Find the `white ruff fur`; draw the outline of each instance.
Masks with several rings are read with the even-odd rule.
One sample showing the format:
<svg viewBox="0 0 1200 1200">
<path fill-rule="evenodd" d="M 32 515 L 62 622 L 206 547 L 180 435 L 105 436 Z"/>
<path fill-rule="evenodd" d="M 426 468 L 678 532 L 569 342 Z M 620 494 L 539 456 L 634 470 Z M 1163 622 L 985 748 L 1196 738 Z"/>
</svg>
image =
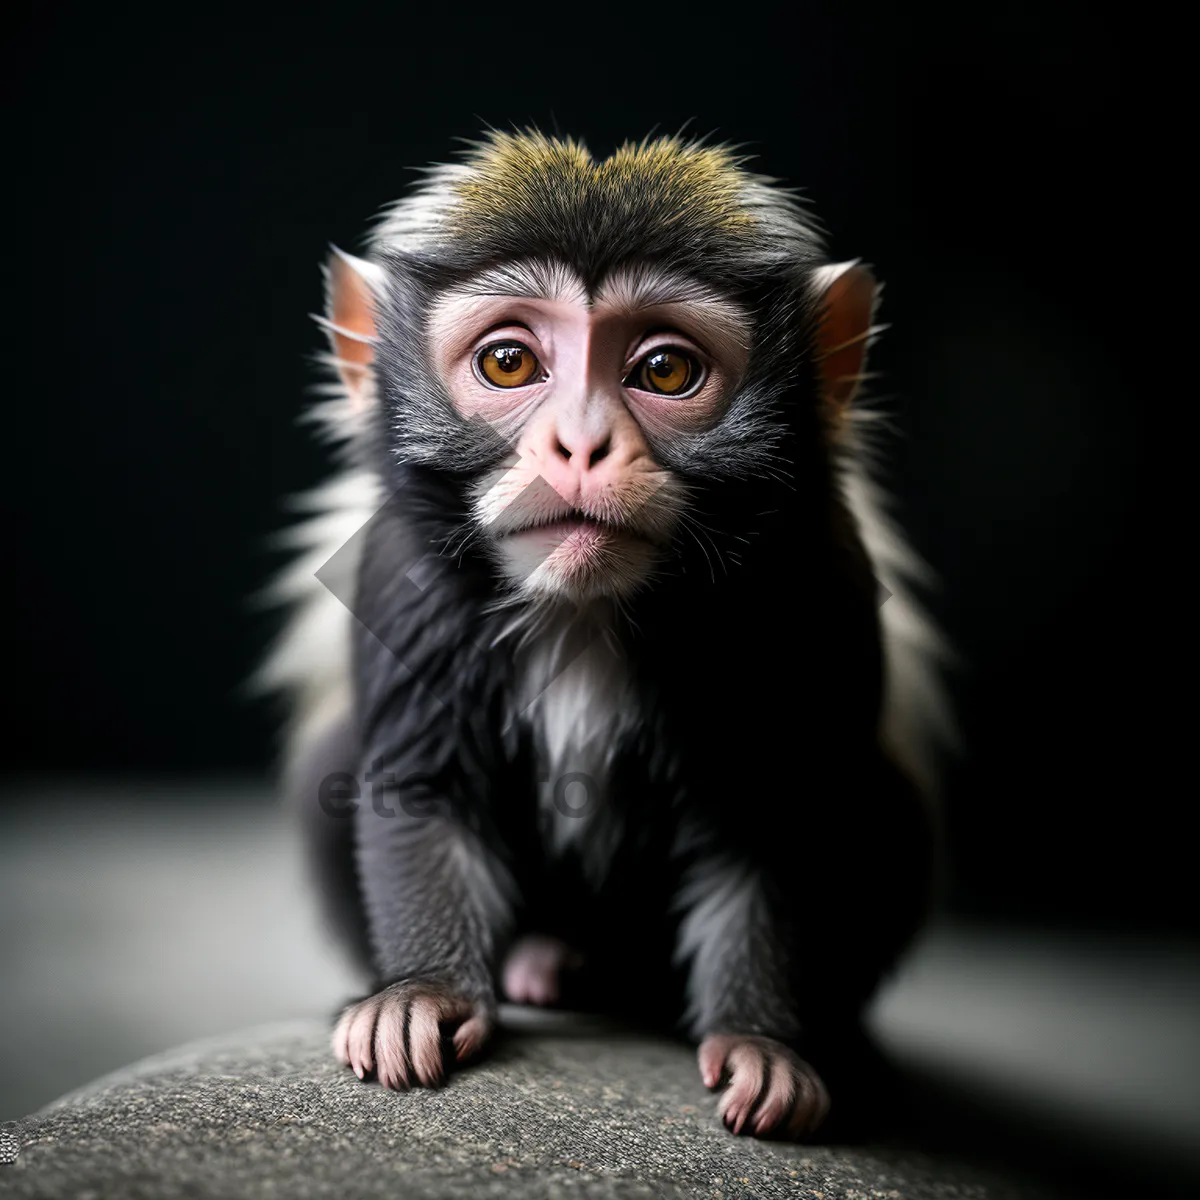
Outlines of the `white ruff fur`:
<svg viewBox="0 0 1200 1200">
<path fill-rule="evenodd" d="M 284 768 L 287 774 L 306 746 L 335 723 L 347 719 L 352 709 L 351 652 L 351 612 L 317 577 L 317 573 L 365 525 L 378 509 L 382 492 L 377 480 L 366 471 L 348 471 L 295 501 L 295 509 L 312 514 L 282 534 L 278 541 L 299 554 L 268 591 L 267 599 L 291 606 L 290 619 L 252 682 L 263 691 L 285 693 L 291 704 L 285 735 Z M 358 566 L 351 552 L 339 557 L 339 592 L 349 595 Z"/>
</svg>

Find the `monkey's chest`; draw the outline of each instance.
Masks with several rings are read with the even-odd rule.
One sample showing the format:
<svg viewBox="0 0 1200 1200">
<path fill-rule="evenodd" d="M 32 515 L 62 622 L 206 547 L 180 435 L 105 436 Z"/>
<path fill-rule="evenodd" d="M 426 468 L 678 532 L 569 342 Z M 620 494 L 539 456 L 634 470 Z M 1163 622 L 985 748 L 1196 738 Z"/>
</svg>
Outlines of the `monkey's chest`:
<svg viewBox="0 0 1200 1200">
<path fill-rule="evenodd" d="M 534 646 L 522 664 L 520 682 L 521 718 L 531 736 L 534 751 L 537 796 L 536 815 L 540 844 L 547 857 L 577 857 L 587 875 L 603 876 L 621 841 L 624 827 L 619 800 L 612 791 L 616 758 L 624 734 L 637 719 L 637 705 L 628 665 L 618 648 L 599 638 L 571 657 L 558 641 Z"/>
</svg>

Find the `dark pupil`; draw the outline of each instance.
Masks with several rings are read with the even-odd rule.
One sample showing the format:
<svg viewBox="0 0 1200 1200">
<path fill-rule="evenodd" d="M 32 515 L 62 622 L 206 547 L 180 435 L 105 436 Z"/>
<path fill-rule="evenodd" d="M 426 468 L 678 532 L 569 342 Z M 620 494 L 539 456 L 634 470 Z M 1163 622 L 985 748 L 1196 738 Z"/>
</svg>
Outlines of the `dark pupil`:
<svg viewBox="0 0 1200 1200">
<path fill-rule="evenodd" d="M 668 378 L 676 371 L 670 354 L 662 353 L 653 357 L 650 362 L 650 371 L 660 378 Z"/>
<path fill-rule="evenodd" d="M 494 350 L 494 356 L 498 366 L 504 373 L 512 373 L 517 371 L 522 367 L 524 351 L 517 347 L 505 347 Z"/>
</svg>

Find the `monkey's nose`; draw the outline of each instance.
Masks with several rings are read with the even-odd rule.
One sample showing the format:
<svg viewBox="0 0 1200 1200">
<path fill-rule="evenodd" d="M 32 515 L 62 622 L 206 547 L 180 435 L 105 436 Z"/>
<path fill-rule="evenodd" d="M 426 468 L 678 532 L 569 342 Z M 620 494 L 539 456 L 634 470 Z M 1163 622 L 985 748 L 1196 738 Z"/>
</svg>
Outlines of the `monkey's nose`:
<svg viewBox="0 0 1200 1200">
<path fill-rule="evenodd" d="M 649 448 L 639 427 L 630 415 L 617 412 L 609 419 L 589 424 L 561 418 L 547 420 L 528 430 L 520 450 L 536 462 L 538 471 L 552 487 L 565 497 L 573 497 L 581 491 L 616 484 L 636 460 L 649 453 Z"/>
<path fill-rule="evenodd" d="M 564 440 L 562 433 L 556 433 L 554 440 L 554 451 L 562 459 L 572 464 L 576 470 L 591 469 L 608 457 L 612 449 L 613 438 L 611 432 L 606 432 L 598 437 L 579 435 Z"/>
<path fill-rule="evenodd" d="M 616 481 L 621 472 L 621 461 L 625 457 L 617 448 L 618 442 L 610 429 L 591 434 L 552 428 L 530 448 L 537 462 L 539 474 L 565 499 L 575 502 L 583 493 Z"/>
</svg>

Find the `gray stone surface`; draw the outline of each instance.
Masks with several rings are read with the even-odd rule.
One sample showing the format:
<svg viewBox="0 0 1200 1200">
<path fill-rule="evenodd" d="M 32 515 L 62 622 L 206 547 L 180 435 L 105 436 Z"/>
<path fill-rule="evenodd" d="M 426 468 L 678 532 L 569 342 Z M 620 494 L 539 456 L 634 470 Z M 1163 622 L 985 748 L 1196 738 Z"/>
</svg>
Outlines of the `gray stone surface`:
<svg viewBox="0 0 1200 1200">
<path fill-rule="evenodd" d="M 19 1149 L 14 1163 L 0 1166 L 0 1196 L 241 1200 L 252 1197 L 423 1200 L 446 1197 L 789 1197 L 807 1200 L 1007 1200 L 1034 1195 L 1029 1189 L 987 1178 L 971 1169 L 900 1148 L 780 1145 L 731 1136 L 714 1116 L 715 1101 L 700 1086 L 691 1048 L 666 1041 L 567 1021 L 506 1032 L 486 1062 L 456 1075 L 444 1089 L 397 1094 L 360 1081 L 330 1060 L 326 1024 L 296 1021 L 185 1046 L 115 1073 L 52 1104 L 15 1127 Z"/>
</svg>

